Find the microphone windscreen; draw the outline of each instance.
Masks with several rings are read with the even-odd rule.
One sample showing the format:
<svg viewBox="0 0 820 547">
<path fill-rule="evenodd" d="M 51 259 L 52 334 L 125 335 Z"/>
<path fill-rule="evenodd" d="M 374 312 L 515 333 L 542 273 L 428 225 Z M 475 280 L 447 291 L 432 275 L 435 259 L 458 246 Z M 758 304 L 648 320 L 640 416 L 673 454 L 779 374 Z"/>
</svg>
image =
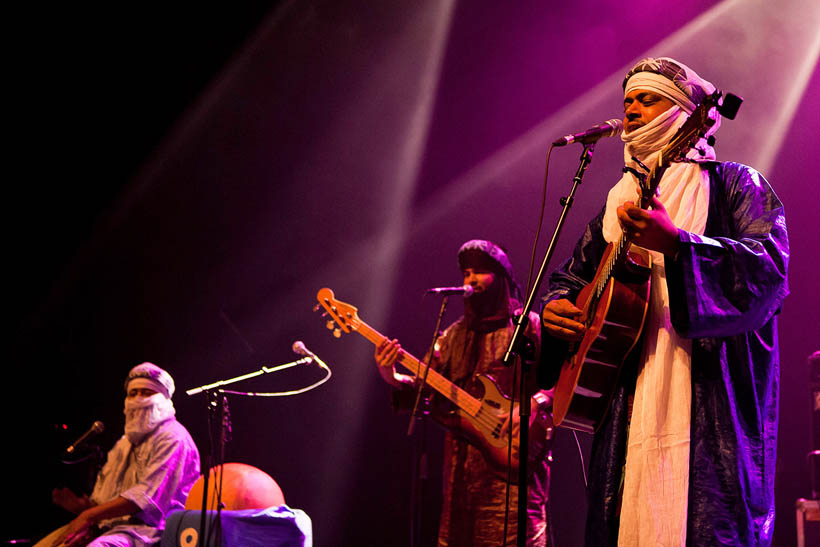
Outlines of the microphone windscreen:
<svg viewBox="0 0 820 547">
<path fill-rule="evenodd" d="M 292 346 L 292 351 L 297 354 L 305 356 L 309 356 L 309 353 L 305 345 L 302 341 L 295 341 Z"/>
</svg>

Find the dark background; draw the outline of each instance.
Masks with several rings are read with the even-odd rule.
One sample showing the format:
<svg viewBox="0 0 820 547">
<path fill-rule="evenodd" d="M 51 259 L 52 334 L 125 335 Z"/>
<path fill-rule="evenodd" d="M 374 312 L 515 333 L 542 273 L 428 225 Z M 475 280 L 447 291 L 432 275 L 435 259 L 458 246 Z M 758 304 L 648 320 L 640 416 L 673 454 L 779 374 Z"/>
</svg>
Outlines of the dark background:
<svg viewBox="0 0 820 547">
<path fill-rule="evenodd" d="M 233 6 L 141 6 L 137 8 L 20 10 L 9 19 L 14 31 L 7 79 L 9 132 L 6 209 L 8 342 L 7 425 L 4 459 L 12 508 L 0 539 L 37 536 L 63 523 L 68 517 L 49 503 L 52 485 L 82 483 L 83 469 L 60 464 L 60 452 L 99 418 L 108 426 L 99 444 L 108 449 L 122 431 L 122 382 L 129 368 L 148 359 L 168 369 L 177 381 L 176 409 L 205 455 L 205 400 L 184 395 L 189 388 L 292 360 L 291 342 L 301 339 L 334 369 L 332 381 L 304 395 L 271 399 L 229 398 L 234 431 L 225 459 L 254 465 L 276 478 L 289 505 L 312 516 L 316 545 L 408 545 L 415 440 L 406 438 L 407 418 L 390 414 L 389 391 L 374 371 L 371 346 L 355 333 L 335 342 L 312 309 L 319 287 L 332 287 L 339 298 L 358 307 L 362 318 L 418 355 L 429 345 L 439 301 L 420 297 L 426 287 L 459 283 L 455 252 L 463 241 L 479 236 L 507 246 L 520 280 L 525 285 L 540 201 L 545 147 L 556 137 L 620 115 L 620 78 L 630 65 L 647 54 L 669 54 L 746 99 L 738 118 L 719 131 L 718 157 L 755 165 L 771 181 L 787 208 L 792 250 L 791 295 L 781 314 L 782 391 L 778 471 L 776 545 L 794 545 L 794 499 L 809 495 L 805 455 L 810 446 L 806 357 L 818 348 L 815 193 L 816 121 L 820 110 L 820 72 L 815 71 L 818 12 L 810 3 L 786 2 L 776 19 L 754 3 L 698 1 L 671 10 L 656 2 L 582 2 L 456 3 L 256 2 Z M 578 452 L 571 433 L 561 430 L 556 439 L 551 511 L 558 545 L 579 545 L 585 504 Z M 601 141 L 559 245 L 555 260 L 566 255 L 587 219 L 596 212 L 620 168 L 619 141 Z M 544 231 L 551 232 L 581 149 L 553 153 Z M 432 464 L 423 519 L 425 538 L 434 535 L 439 500 L 440 431 L 427 432 Z M 298 388 L 322 377 L 316 368 L 301 368 L 247 382 L 242 388 L 258 392 Z M 444 320 L 449 323 L 461 313 L 454 300 Z"/>
</svg>

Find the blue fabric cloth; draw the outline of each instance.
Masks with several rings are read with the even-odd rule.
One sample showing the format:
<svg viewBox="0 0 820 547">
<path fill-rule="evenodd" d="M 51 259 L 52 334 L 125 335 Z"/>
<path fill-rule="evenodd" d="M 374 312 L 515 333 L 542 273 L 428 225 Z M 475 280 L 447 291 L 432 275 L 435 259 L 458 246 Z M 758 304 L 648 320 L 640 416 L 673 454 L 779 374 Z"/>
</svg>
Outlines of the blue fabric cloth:
<svg viewBox="0 0 820 547">
<path fill-rule="evenodd" d="M 787 274 L 789 251 L 783 206 L 765 179 L 755 170 L 737 163 L 710 163 L 710 202 L 706 228 L 703 237 L 680 230 L 681 247 L 677 257 L 665 259 L 672 325 L 681 336 L 692 339 L 692 403 L 687 545 L 771 545 L 774 521 L 774 486 L 779 387 L 779 353 L 775 317 L 788 293 Z M 586 540 L 588 546 L 617 545 L 619 492 L 626 448 L 629 396 L 634 390 L 636 371 L 627 363 L 615 392 L 608 416 L 594 437 L 589 472 L 589 507 Z M 603 211 L 590 222 L 570 258 L 553 272 L 544 302 L 560 298 L 575 299 L 580 289 L 592 279 L 606 245 L 601 233 Z M 539 384 L 543 388 L 554 386 L 568 346 L 543 332 Z"/>
<path fill-rule="evenodd" d="M 312 521 L 305 512 L 282 505 L 265 509 L 235 510 L 221 510 L 222 547 L 312 547 Z M 160 547 L 186 547 L 195 546 L 204 547 L 204 538 L 200 538 L 201 511 L 195 510 L 173 512 L 168 518 Z M 216 511 L 208 511 L 206 525 L 210 531 L 216 530 Z M 218 545 L 217 541 L 209 536 L 208 545 Z"/>
</svg>

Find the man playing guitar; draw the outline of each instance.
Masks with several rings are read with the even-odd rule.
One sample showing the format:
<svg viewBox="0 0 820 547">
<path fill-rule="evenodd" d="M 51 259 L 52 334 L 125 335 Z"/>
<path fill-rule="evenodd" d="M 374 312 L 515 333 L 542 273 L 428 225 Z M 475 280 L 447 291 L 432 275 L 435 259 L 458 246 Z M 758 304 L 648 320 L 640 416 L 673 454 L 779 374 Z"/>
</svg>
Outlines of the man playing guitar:
<svg viewBox="0 0 820 547">
<path fill-rule="evenodd" d="M 712 135 L 720 124 L 714 110 L 732 119 L 738 105 L 726 109 L 729 94 L 720 102 L 721 93 L 687 66 L 670 58 L 649 58 L 637 63 L 624 78 L 624 177 L 610 190 L 604 210 L 589 223 L 571 258 L 552 272 L 542 314 L 543 344 L 539 378 L 542 387 L 555 384 L 555 417 L 564 405 L 572 426 L 595 434 L 590 461 L 586 544 L 591 546 L 722 545 L 770 545 L 774 521 L 774 485 L 779 385 L 779 367 L 776 316 L 788 292 L 787 269 L 789 254 L 783 207 L 762 174 L 745 165 L 716 161 Z M 609 360 L 597 348 L 593 359 L 577 358 L 577 348 L 593 348 L 599 306 L 589 306 L 582 296 L 589 286 L 598 287 L 608 256 L 625 246 L 641 247 L 652 259 L 641 301 L 647 305 L 634 311 L 640 319 L 634 346 L 627 345 L 626 359 Z M 610 391 L 577 369 L 605 362 L 604 372 L 621 365 Z M 597 401 L 606 403 L 604 415 L 582 416 Z M 627 322 L 607 321 L 608 339 Z M 559 404 L 564 400 L 580 399 L 582 406 Z M 606 284 L 614 287 L 618 272 Z"/>
<path fill-rule="evenodd" d="M 502 359 L 513 331 L 513 313 L 520 309 L 519 287 L 515 281 L 511 264 L 505 252 L 491 241 L 471 240 L 462 245 L 458 254 L 458 262 L 462 272 L 464 284 L 473 287 L 474 293 L 465 300 L 465 314 L 445 330 L 438 340 L 430 367 L 469 392 L 478 375 L 490 376 L 505 394 L 514 394 L 513 367 L 503 366 Z M 445 443 L 444 470 L 444 498 L 439 530 L 439 546 L 494 546 L 503 545 L 507 483 L 490 464 L 482 451 L 455 432 L 448 430 Z M 548 493 L 549 468 L 546 456 L 541 452 L 537 461 L 529 461 L 527 545 L 546 546 L 546 505 Z M 382 378 L 396 389 L 397 406 L 412 408 L 414 397 L 414 377 L 398 372 L 394 366 L 402 351 L 397 340 L 386 340 L 375 348 L 375 358 Z M 516 545 L 517 486 L 511 487 L 506 545 Z M 549 392 L 537 392 L 530 402 L 532 411 L 531 422 L 546 412 L 551 400 Z M 514 439 L 518 439 L 518 416 L 517 405 L 511 416 L 498 422 L 504 439 L 511 430 Z M 536 356 L 539 349 L 539 322 L 537 314 L 531 312 L 526 337 L 535 344 Z M 534 377 L 530 377 L 531 392 L 536 393 Z M 435 403 L 432 410 L 434 419 L 440 410 Z M 531 442 L 545 444 L 545 439 L 533 438 Z"/>
</svg>

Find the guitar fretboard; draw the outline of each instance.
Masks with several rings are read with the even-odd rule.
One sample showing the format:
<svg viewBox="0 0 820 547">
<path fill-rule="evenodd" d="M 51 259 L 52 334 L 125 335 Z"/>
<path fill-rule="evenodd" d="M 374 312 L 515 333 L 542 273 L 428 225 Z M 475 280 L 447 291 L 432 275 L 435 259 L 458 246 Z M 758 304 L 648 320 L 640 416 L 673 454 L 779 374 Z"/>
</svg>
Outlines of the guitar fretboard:
<svg viewBox="0 0 820 547">
<path fill-rule="evenodd" d="M 476 416 L 480 409 L 482 403 L 463 389 L 456 385 L 436 371 L 430 368 L 426 378 L 428 384 L 470 416 Z M 397 361 L 418 377 L 424 377 L 425 373 L 429 367 L 415 357 L 401 349 Z M 351 327 L 377 347 L 388 339 L 363 321 L 359 321 L 357 325 L 352 323 Z"/>
</svg>

